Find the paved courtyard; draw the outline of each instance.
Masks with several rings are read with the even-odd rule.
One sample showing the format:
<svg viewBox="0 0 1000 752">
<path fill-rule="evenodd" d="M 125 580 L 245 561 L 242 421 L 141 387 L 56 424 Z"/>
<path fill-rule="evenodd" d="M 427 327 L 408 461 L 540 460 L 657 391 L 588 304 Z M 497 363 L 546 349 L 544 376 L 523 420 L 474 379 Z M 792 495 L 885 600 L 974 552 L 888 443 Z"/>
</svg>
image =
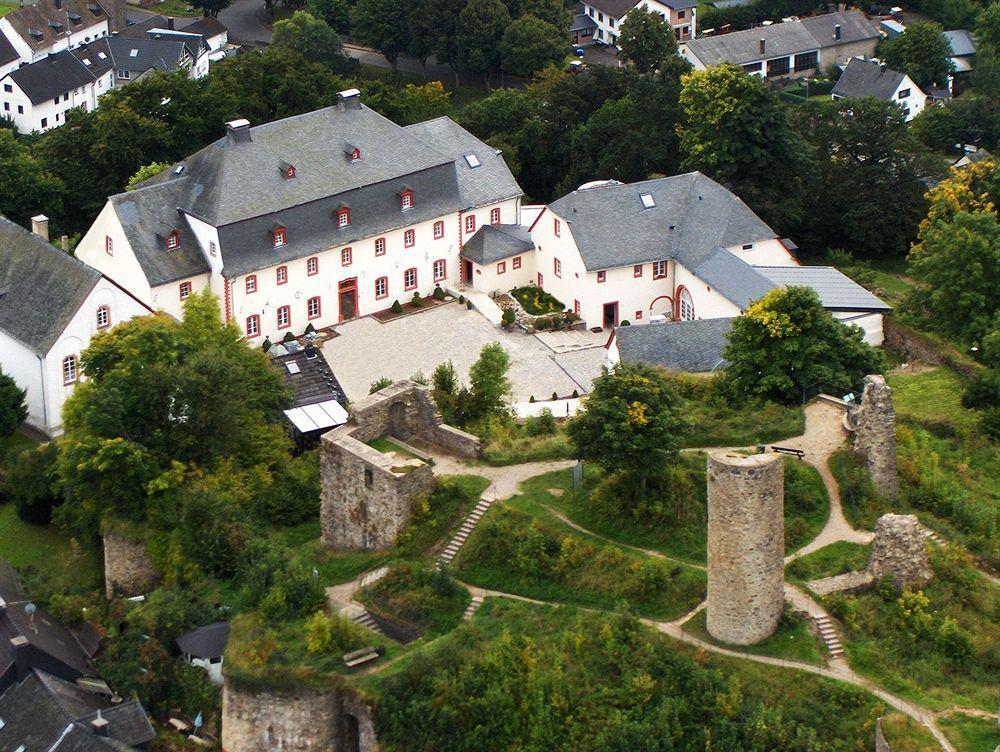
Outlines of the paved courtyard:
<svg viewBox="0 0 1000 752">
<path fill-rule="evenodd" d="M 356 400 L 368 394 L 370 384 L 384 376 L 395 380 L 409 377 L 420 371 L 429 378 L 437 364 L 451 359 L 462 380 L 467 383 L 469 366 L 476 360 L 483 345 L 499 340 L 511 356 L 510 378 L 515 401 L 526 401 L 532 396 L 548 399 L 554 391 L 562 397 L 570 395 L 574 389 L 582 393 L 589 390 L 590 380 L 598 373 L 606 351 L 600 346 L 558 354 L 537 337 L 521 333 L 511 333 L 498 329 L 477 312 L 453 303 L 394 320 L 383 324 L 369 317 L 353 320 L 336 327 L 339 336 L 326 341 L 323 346 L 323 353 L 350 400 Z"/>
</svg>

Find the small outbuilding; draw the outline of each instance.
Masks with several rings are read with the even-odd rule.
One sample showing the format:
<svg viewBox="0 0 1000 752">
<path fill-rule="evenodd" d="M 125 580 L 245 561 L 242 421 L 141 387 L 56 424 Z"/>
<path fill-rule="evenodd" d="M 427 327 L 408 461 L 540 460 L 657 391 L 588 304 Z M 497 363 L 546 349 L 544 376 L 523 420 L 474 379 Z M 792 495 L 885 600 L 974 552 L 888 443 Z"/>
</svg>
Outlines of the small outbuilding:
<svg viewBox="0 0 1000 752">
<path fill-rule="evenodd" d="M 229 622 L 220 621 L 196 629 L 183 634 L 176 639 L 176 643 L 185 660 L 192 665 L 201 667 L 207 672 L 212 682 L 221 685 L 223 681 L 222 668 L 224 655 L 229 636 L 230 626 Z"/>
</svg>

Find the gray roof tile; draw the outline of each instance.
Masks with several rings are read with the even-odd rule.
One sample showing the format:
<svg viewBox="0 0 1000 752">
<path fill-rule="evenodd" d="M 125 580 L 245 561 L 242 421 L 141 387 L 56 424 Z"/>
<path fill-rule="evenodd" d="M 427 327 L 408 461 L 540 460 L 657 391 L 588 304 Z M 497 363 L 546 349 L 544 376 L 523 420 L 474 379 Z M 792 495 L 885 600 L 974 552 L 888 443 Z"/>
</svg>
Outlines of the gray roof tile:
<svg viewBox="0 0 1000 752">
<path fill-rule="evenodd" d="M 95 80 L 95 76 L 71 51 L 65 50 L 50 55 L 36 62 L 21 67 L 8 74 L 8 78 L 14 81 L 34 105 L 56 98 L 70 91 L 91 83 Z"/>
<path fill-rule="evenodd" d="M 724 248 L 716 249 L 692 270 L 696 276 L 736 305 L 745 310 L 753 302 L 774 288 L 775 284 L 762 275 L 756 268 L 748 264 Z"/>
<path fill-rule="evenodd" d="M 116 68 L 128 70 L 140 74 L 151 70 L 170 71 L 179 69 L 185 50 L 185 42 L 159 39 L 108 37 L 107 42 L 113 56 Z"/>
<path fill-rule="evenodd" d="M 673 258 L 692 271 L 720 246 L 729 246 L 777 237 L 775 233 L 734 194 L 699 172 L 624 185 L 614 184 L 574 191 L 552 203 L 548 209 L 568 222 L 586 268 L 591 271 L 608 269 Z M 651 193 L 656 207 L 644 209 L 640 195 Z"/>
<path fill-rule="evenodd" d="M 68 31 L 74 32 L 109 20 L 101 2 L 94 0 L 60 0 L 58 9 L 55 0 L 40 0 L 9 13 L 4 17 L 14 30 L 33 51 L 41 51 L 50 47 Z M 33 35 L 31 31 L 40 32 L 40 36 Z M 79 21 L 74 21 L 71 16 L 79 17 Z"/>
<path fill-rule="evenodd" d="M 976 54 L 977 50 L 977 44 L 971 32 L 967 30 L 962 29 L 958 30 L 951 30 L 943 32 L 951 47 L 953 56 L 958 57 L 966 57 Z"/>
<path fill-rule="evenodd" d="M 464 244 L 461 252 L 461 256 L 481 265 L 490 264 L 523 253 L 533 250 L 534 246 L 527 228 L 515 225 L 484 225 L 471 237 Z"/>
<path fill-rule="evenodd" d="M 619 327 L 615 330 L 615 339 L 622 362 L 642 362 L 676 371 L 697 372 L 707 372 L 724 368 L 727 364 L 722 355 L 728 343 L 727 336 L 732 326 L 733 318 L 719 318 L 661 324 L 649 324 L 641 326 Z"/>
<path fill-rule="evenodd" d="M 100 273 L 0 215 L 0 329 L 42 356 L 48 352 L 100 278 Z"/>
<path fill-rule="evenodd" d="M 832 95 L 845 98 L 860 97 L 872 97 L 882 100 L 892 100 L 897 89 L 904 79 L 904 74 L 886 67 L 876 60 L 864 60 L 852 57 L 832 90 Z"/>
<path fill-rule="evenodd" d="M 224 655 L 231 625 L 227 622 L 221 621 L 200 627 L 179 636 L 176 641 L 181 652 L 197 658 L 214 658 Z M 328 393 L 324 399 L 330 399 L 332 395 Z M 296 404 L 304 404 L 300 402 Z"/>
<path fill-rule="evenodd" d="M 770 267 L 754 267 L 763 276 L 778 286 L 805 286 L 814 289 L 826 309 L 836 311 L 890 311 L 891 307 L 866 289 L 833 267 L 825 266 L 794 266 Z"/>
</svg>

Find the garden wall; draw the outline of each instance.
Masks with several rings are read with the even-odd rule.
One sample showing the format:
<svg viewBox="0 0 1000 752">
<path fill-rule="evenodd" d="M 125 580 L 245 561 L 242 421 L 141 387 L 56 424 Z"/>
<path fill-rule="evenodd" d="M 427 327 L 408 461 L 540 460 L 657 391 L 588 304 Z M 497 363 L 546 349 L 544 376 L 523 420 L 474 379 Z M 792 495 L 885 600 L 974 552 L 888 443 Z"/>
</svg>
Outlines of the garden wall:
<svg viewBox="0 0 1000 752">
<path fill-rule="evenodd" d="M 144 542 L 131 540 L 116 532 L 106 531 L 103 536 L 106 597 L 110 599 L 116 594 L 131 597 L 146 594 L 160 581 L 160 574 L 154 565 Z"/>
</svg>

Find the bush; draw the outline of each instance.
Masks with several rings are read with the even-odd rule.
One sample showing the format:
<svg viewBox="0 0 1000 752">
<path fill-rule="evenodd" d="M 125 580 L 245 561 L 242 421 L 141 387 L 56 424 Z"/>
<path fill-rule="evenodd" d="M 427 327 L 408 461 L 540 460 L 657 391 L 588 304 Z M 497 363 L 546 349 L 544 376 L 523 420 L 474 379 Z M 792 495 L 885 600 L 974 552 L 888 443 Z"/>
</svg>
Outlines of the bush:
<svg viewBox="0 0 1000 752">
<path fill-rule="evenodd" d="M 296 340 L 295 335 L 290 331 L 284 335 L 282 342 L 286 343 L 291 342 Z"/>
<path fill-rule="evenodd" d="M 311 321 L 305 329 L 305 334 L 311 334 L 315 333 L 316 330 L 314 325 Z"/>
<path fill-rule="evenodd" d="M 525 423 L 525 433 L 529 436 L 534 437 L 548 435 L 554 435 L 557 431 L 557 426 L 556 421 L 551 411 L 547 408 L 542 410 L 538 416 L 528 417 Z"/>
<path fill-rule="evenodd" d="M 547 330 L 550 326 L 550 320 L 547 318 L 539 318 L 535 320 L 535 328 L 538 330 Z"/>
<path fill-rule="evenodd" d="M 565 306 L 552 295 L 533 285 L 512 289 L 511 294 L 529 315 L 542 315 L 552 313 L 558 313 L 564 310 Z"/>
<path fill-rule="evenodd" d="M 393 384 L 393 380 L 387 377 L 382 377 L 370 384 L 369 394 L 373 394 Z"/>
<path fill-rule="evenodd" d="M 631 324 L 629 320 L 625 319 L 626 320 L 622 320 L 619 324 L 619 326 L 630 326 Z"/>
<path fill-rule="evenodd" d="M 513 325 L 515 321 L 515 313 L 513 309 L 504 309 L 502 316 L 502 323 L 505 327 L 509 329 Z"/>
<path fill-rule="evenodd" d="M 458 300 L 459 304 L 465 304 L 466 300 L 464 296 L 465 295 L 460 295 Z"/>
<path fill-rule="evenodd" d="M 394 300 L 391 306 L 391 311 L 394 313 L 399 314 L 403 312 L 402 306 L 398 300 Z"/>
<path fill-rule="evenodd" d="M 423 301 L 419 293 L 415 292 L 410 302 L 411 306 L 417 308 L 422 307 Z"/>
<path fill-rule="evenodd" d="M 444 291 L 438 284 L 435 288 L 432 294 L 433 298 L 439 301 L 443 300 L 446 296 Z"/>
<path fill-rule="evenodd" d="M 53 441 L 35 448 L 14 454 L 8 459 L 6 470 L 0 483 L 0 501 L 13 501 L 17 515 L 26 522 L 38 525 L 46 525 L 51 522 L 53 510 L 62 503 L 61 491 L 56 464 L 59 453 L 58 447 Z"/>
<path fill-rule="evenodd" d="M 468 310 L 472 310 L 473 309 L 473 305 L 471 300 L 467 300 L 466 302 L 466 306 Z"/>
<path fill-rule="evenodd" d="M 26 391 L 19 388 L 12 378 L 0 371 L 0 438 L 12 435 L 18 427 L 27 417 L 27 409 L 25 401 Z"/>
</svg>

